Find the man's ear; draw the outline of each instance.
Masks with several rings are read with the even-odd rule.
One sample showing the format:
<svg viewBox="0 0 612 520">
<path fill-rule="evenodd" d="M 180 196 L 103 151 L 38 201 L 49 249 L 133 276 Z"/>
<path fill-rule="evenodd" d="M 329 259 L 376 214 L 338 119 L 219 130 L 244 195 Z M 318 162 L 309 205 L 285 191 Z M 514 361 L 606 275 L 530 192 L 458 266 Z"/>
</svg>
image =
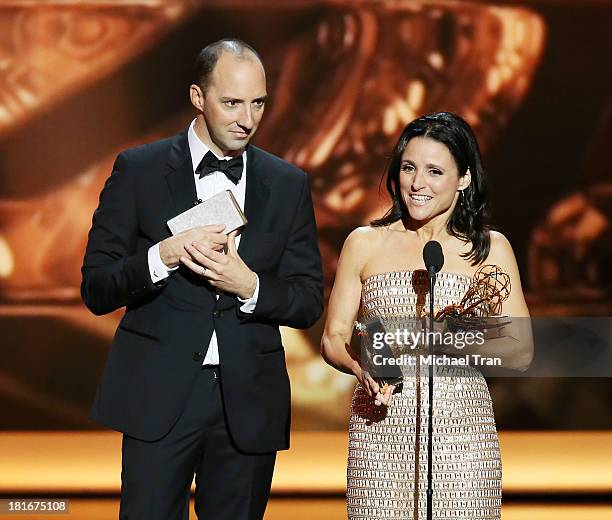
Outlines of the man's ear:
<svg viewBox="0 0 612 520">
<path fill-rule="evenodd" d="M 204 94 L 202 90 L 198 85 L 192 84 L 190 87 L 190 99 L 193 106 L 199 111 L 203 111 L 204 107 Z"/>
</svg>

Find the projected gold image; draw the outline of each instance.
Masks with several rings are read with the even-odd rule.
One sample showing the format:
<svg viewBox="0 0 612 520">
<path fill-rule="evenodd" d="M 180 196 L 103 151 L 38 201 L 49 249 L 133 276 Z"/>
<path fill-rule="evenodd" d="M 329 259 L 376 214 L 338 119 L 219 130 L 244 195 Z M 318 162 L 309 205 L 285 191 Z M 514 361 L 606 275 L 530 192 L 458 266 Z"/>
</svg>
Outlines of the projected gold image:
<svg viewBox="0 0 612 520">
<path fill-rule="evenodd" d="M 436 1 L 360 2 L 329 2 L 217 1 L 112 1 L 0 3 L 0 172 L 0 324 L 9 361 L 0 368 L 0 394 L 20 427 L 91 428 L 87 413 L 106 351 L 122 311 L 94 318 L 79 300 L 80 268 L 92 214 L 115 157 L 123 149 L 177 133 L 187 126 L 193 117 L 187 98 L 190 64 L 200 47 L 224 35 L 236 35 L 257 47 L 267 68 L 270 101 L 255 143 L 307 170 L 311 180 L 328 296 L 342 242 L 351 230 L 382 214 L 388 204 L 379 182 L 394 141 L 404 125 L 419 115 L 438 110 L 456 111 L 474 127 L 485 154 L 502 146 L 503 136 L 531 89 L 547 45 L 547 25 L 540 13 L 512 2 L 504 6 Z M 295 428 L 343 429 L 355 379 L 336 373 L 321 361 L 319 353 L 320 325 L 305 332 L 283 330 L 292 387 Z M 548 238 L 562 218 L 553 213 L 530 238 L 527 280 L 556 280 L 550 251 L 559 251 Z M 578 205 L 587 229 L 595 229 L 592 244 L 609 228 L 609 217 L 563 197 L 549 204 Z M 607 295 L 585 292 L 582 296 L 601 303 Z M 544 290 L 542 283 L 531 282 L 531 290 Z M 586 281 L 595 286 L 599 274 Z"/>
</svg>

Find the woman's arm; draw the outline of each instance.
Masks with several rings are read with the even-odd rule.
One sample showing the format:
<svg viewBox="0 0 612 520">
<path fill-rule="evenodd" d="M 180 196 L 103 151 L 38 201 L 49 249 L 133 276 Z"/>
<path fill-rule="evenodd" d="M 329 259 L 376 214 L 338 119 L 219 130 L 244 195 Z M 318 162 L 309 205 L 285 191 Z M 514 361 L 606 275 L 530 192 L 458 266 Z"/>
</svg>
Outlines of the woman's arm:
<svg viewBox="0 0 612 520">
<path fill-rule="evenodd" d="M 338 370 L 350 374 L 358 375 L 361 371 L 358 360 L 353 357 L 350 350 L 350 343 L 354 323 L 359 309 L 362 285 L 361 280 L 361 271 L 363 259 L 363 250 L 359 247 L 362 242 L 361 238 L 367 231 L 363 228 L 358 228 L 348 236 L 343 246 L 338 263 L 334 283 L 329 302 L 325 327 L 321 343 L 321 353 L 326 362 Z"/>
<path fill-rule="evenodd" d="M 496 265 L 509 275 L 511 286 L 510 294 L 507 300 L 502 303 L 501 315 L 507 315 L 511 323 L 500 328 L 499 332 L 501 337 L 488 337 L 495 334 L 494 330 L 486 334 L 484 344 L 466 345 L 463 349 L 451 348 L 453 354 L 478 354 L 484 357 L 497 357 L 501 359 L 503 368 L 523 371 L 529 368 L 533 355 L 533 340 L 530 316 L 522 289 L 519 271 L 513 250 L 507 238 L 499 232 L 491 232 L 491 247 L 489 255 L 483 264 L 489 264 Z"/>
<path fill-rule="evenodd" d="M 362 288 L 361 277 L 361 272 L 366 260 L 366 250 L 376 250 L 372 245 L 372 234 L 376 232 L 366 226 L 355 230 L 348 236 L 344 244 L 337 267 L 334 286 L 330 297 L 325 327 L 321 343 L 321 353 L 326 362 L 338 370 L 356 376 L 368 394 L 376 398 L 375 405 L 389 405 L 394 386 L 389 386 L 384 389 L 384 393 L 380 393 L 381 388 L 366 371 L 361 368 L 358 356 L 351 352 L 350 343 L 354 324 L 359 308 Z"/>
</svg>

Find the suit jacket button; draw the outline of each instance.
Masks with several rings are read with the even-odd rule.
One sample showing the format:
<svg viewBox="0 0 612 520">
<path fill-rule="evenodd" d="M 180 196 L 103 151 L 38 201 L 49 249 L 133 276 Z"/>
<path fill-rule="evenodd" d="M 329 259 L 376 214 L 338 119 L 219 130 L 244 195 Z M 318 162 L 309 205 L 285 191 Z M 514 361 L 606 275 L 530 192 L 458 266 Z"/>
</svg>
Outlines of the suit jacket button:
<svg viewBox="0 0 612 520">
<path fill-rule="evenodd" d="M 217 310 L 214 310 L 212 314 L 213 316 L 213 318 L 219 318 L 221 315 L 221 311 Z"/>
<path fill-rule="evenodd" d="M 202 353 L 200 352 L 193 352 L 193 353 L 192 357 L 195 362 L 200 362 L 202 361 L 204 357 Z"/>
</svg>

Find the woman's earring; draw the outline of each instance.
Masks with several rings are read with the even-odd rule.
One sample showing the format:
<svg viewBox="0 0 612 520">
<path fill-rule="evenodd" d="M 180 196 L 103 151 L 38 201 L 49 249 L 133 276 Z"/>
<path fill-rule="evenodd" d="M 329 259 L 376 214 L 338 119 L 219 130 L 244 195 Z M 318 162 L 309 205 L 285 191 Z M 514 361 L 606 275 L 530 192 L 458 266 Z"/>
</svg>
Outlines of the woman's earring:
<svg viewBox="0 0 612 520">
<path fill-rule="evenodd" d="M 460 200 L 459 202 L 461 206 L 463 206 L 465 202 L 465 198 L 464 189 L 463 189 L 461 190 L 460 191 Z"/>
</svg>

